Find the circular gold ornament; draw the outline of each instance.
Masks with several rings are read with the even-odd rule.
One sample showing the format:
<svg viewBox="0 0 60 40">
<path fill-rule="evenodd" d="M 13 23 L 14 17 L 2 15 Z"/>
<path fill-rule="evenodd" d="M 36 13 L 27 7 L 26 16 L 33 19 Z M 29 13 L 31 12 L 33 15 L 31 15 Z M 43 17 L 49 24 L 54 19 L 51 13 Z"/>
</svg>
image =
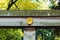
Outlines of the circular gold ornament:
<svg viewBox="0 0 60 40">
<path fill-rule="evenodd" d="M 27 24 L 30 25 L 33 23 L 33 18 L 27 18 L 26 21 Z"/>
</svg>

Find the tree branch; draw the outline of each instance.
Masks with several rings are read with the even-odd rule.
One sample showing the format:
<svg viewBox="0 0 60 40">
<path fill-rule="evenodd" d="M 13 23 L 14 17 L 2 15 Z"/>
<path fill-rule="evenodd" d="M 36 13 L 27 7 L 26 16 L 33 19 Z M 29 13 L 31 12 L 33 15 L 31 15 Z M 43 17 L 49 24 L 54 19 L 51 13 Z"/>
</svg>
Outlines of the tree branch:
<svg viewBox="0 0 60 40">
<path fill-rule="evenodd" d="M 17 6 L 15 3 L 16 8 L 20 10 Z"/>
<path fill-rule="evenodd" d="M 17 0 L 13 1 L 14 0 L 10 0 L 9 4 L 8 2 L 8 6 L 7 10 L 9 10 L 13 4 L 14 4 L 18 1 Z M 10 2 L 11 2 L 11 3 L 10 4 Z"/>
</svg>

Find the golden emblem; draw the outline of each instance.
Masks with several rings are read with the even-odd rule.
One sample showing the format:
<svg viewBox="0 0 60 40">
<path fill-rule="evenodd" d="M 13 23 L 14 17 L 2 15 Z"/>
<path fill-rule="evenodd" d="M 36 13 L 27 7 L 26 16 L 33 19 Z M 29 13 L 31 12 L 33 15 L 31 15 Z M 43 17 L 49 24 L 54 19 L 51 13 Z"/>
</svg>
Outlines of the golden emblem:
<svg viewBox="0 0 60 40">
<path fill-rule="evenodd" d="M 27 18 L 26 21 L 27 24 L 30 25 L 33 23 L 33 18 Z"/>
</svg>

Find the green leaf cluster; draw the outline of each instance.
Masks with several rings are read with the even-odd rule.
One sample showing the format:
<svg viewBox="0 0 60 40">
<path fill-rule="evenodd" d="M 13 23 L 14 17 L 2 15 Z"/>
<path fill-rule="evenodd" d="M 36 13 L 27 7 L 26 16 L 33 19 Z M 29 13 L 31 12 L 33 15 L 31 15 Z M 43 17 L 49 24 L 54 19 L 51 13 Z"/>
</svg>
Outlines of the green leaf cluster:
<svg viewBox="0 0 60 40">
<path fill-rule="evenodd" d="M 23 34 L 22 29 L 6 29 L 2 28 L 4 29 L 0 29 L 0 40 L 21 40 L 23 36 Z"/>
</svg>

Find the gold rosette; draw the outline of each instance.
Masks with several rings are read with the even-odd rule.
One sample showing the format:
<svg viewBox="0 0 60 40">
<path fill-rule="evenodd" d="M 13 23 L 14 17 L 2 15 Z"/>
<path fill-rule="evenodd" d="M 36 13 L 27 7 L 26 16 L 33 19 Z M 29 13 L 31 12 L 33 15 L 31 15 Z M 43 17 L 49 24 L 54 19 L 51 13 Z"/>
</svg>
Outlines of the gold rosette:
<svg viewBox="0 0 60 40">
<path fill-rule="evenodd" d="M 33 18 L 27 18 L 26 21 L 27 24 L 30 25 L 33 23 Z"/>
</svg>

